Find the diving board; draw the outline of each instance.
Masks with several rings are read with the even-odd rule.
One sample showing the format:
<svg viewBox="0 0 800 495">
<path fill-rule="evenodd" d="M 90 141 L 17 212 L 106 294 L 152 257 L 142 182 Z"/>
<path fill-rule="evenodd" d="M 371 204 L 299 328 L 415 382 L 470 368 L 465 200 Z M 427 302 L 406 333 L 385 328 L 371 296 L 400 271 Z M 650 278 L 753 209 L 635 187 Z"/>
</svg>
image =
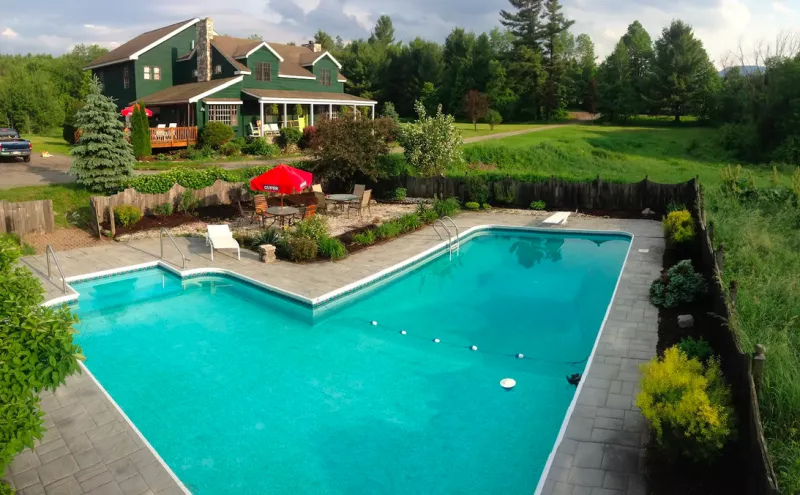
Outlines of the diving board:
<svg viewBox="0 0 800 495">
<path fill-rule="evenodd" d="M 543 224 L 552 225 L 562 225 L 566 224 L 568 218 L 572 213 L 567 211 L 566 212 L 562 212 L 558 212 L 552 215 L 543 221 Z"/>
</svg>

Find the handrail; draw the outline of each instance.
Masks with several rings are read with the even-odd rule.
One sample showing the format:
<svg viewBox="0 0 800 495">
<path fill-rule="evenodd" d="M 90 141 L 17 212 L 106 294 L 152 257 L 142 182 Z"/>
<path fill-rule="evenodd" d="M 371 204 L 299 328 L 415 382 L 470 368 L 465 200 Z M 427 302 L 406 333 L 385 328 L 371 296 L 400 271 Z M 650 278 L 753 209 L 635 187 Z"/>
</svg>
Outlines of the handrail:
<svg viewBox="0 0 800 495">
<path fill-rule="evenodd" d="M 164 259 L 163 239 L 163 235 L 166 234 L 171 241 L 174 246 L 178 251 L 182 258 L 182 269 L 185 269 L 186 258 L 173 237 L 166 228 L 161 227 L 159 235 L 160 241 L 161 254 L 160 258 Z"/>
<path fill-rule="evenodd" d="M 455 242 L 457 254 L 460 254 L 460 235 L 458 226 L 457 226 L 450 216 L 444 216 L 440 219 L 442 220 L 447 219 L 454 228 L 455 226 L 456 233 Z"/>
<path fill-rule="evenodd" d="M 51 245 L 48 244 L 46 247 L 46 255 L 48 274 L 48 280 L 51 276 L 51 271 L 50 256 L 51 254 L 61 277 L 62 281 L 62 289 L 64 294 L 67 294 L 66 281 L 64 275 L 53 249 Z"/>
<path fill-rule="evenodd" d="M 437 223 L 440 224 L 444 228 L 448 235 L 448 241 L 447 239 L 448 246 L 448 250 L 451 260 L 452 258 L 452 234 L 450 230 L 447 226 L 441 219 L 437 219 L 432 225 L 435 230 L 439 236 L 442 241 L 445 238 L 441 234 L 437 228 Z"/>
</svg>

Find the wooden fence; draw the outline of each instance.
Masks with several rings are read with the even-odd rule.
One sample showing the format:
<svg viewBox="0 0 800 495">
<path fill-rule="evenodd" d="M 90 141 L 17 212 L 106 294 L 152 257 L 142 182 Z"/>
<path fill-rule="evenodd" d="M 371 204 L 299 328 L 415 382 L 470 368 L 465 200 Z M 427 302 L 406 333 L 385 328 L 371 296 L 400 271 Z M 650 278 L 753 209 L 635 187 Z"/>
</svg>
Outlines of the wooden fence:
<svg viewBox="0 0 800 495">
<path fill-rule="evenodd" d="M 30 233 L 51 233 L 54 229 L 54 213 L 52 200 L 36 200 L 38 201 L 16 202 L 0 201 L 0 233 L 8 232 L 23 235 Z"/>
<path fill-rule="evenodd" d="M 548 209 L 558 209 L 571 210 L 577 209 L 636 212 L 649 208 L 659 215 L 663 213 L 669 203 L 681 203 L 688 206 L 695 202 L 695 180 L 679 184 L 663 184 L 652 182 L 646 178 L 638 183 L 621 183 L 605 182 L 599 177 L 592 182 L 569 182 L 554 178 L 542 181 L 532 182 L 509 179 L 488 182 L 490 194 L 497 202 L 498 193 L 512 199 L 508 205 L 526 208 L 534 201 L 540 200 L 545 202 Z M 462 202 L 469 200 L 467 179 L 439 177 L 431 178 L 420 178 L 407 176 L 394 181 L 379 182 L 376 186 L 379 192 L 400 186 L 406 187 L 408 197 L 458 197 Z"/>
<path fill-rule="evenodd" d="M 113 208 L 120 205 L 132 205 L 137 207 L 145 214 L 152 213 L 152 207 L 166 203 L 171 203 L 175 208 L 186 190 L 190 191 L 194 198 L 199 201 L 199 206 L 207 206 L 233 203 L 237 201 L 248 201 L 250 197 L 249 189 L 243 187 L 243 183 L 233 183 L 217 180 L 214 184 L 208 187 L 196 190 L 190 190 L 176 183 L 168 192 L 157 194 L 149 194 L 141 193 L 132 188 L 126 189 L 116 194 L 109 196 L 97 196 L 91 197 L 91 205 L 93 209 L 95 221 L 94 230 L 99 236 L 101 232 L 100 224 L 107 218 L 111 221 L 112 229 L 114 235 Z"/>
<path fill-rule="evenodd" d="M 775 473 L 768 454 L 760 413 L 758 394 L 766 358 L 763 353 L 750 354 L 744 351 L 736 333 L 728 324 L 731 314 L 735 312 L 738 285 L 734 280 L 727 289 L 722 278 L 724 267 L 724 246 L 720 243 L 715 250 L 713 225 L 709 226 L 706 221 L 701 190 L 695 185 L 695 209 L 700 245 L 702 253 L 704 274 L 710 282 L 709 293 L 713 302 L 713 311 L 719 324 L 708 330 L 705 337 L 721 357 L 721 367 L 727 381 L 731 384 L 734 404 L 739 414 L 738 430 L 742 444 L 742 463 L 749 471 L 746 476 L 749 485 L 744 493 L 759 495 L 776 495 L 780 493 Z"/>
</svg>

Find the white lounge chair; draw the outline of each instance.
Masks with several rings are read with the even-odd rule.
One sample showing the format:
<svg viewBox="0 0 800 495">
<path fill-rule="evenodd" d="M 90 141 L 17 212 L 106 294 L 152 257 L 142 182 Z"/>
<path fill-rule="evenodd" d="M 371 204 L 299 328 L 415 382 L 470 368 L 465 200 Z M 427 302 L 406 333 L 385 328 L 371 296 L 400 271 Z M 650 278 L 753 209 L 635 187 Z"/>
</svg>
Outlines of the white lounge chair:
<svg viewBox="0 0 800 495">
<path fill-rule="evenodd" d="M 177 123 L 170 123 L 168 126 L 168 128 L 177 128 Z"/>
<path fill-rule="evenodd" d="M 166 124 L 157 124 L 157 129 L 164 129 L 166 128 Z"/>
<path fill-rule="evenodd" d="M 563 225 L 567 223 L 567 219 L 571 214 L 571 212 L 565 212 L 561 211 L 563 212 L 558 212 L 552 215 L 543 221 L 544 224 L 553 225 Z"/>
<path fill-rule="evenodd" d="M 214 249 L 237 249 L 237 259 L 240 260 L 240 247 L 238 243 L 234 238 L 227 224 L 223 224 L 221 225 L 207 225 L 206 244 L 211 246 L 211 260 L 214 261 Z"/>
<path fill-rule="evenodd" d="M 267 123 L 263 125 L 265 125 L 266 133 L 273 134 L 278 134 L 280 131 L 279 127 L 277 123 Z"/>
<path fill-rule="evenodd" d="M 260 134 L 258 130 L 254 127 L 252 123 L 250 123 L 248 124 L 250 132 L 250 137 L 260 137 Z"/>
</svg>

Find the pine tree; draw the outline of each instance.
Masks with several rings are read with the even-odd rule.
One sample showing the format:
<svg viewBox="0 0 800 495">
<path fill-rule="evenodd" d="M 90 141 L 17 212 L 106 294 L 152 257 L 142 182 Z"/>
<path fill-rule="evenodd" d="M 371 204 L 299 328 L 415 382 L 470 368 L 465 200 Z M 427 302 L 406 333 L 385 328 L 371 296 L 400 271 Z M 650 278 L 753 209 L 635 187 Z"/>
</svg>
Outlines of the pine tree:
<svg viewBox="0 0 800 495">
<path fill-rule="evenodd" d="M 542 42 L 544 38 L 544 31 L 541 20 L 543 9 L 543 0 L 509 0 L 510 4 L 516 9 L 516 12 L 510 12 L 505 10 L 501 10 L 501 23 L 512 33 L 517 37 L 514 43 L 518 46 L 526 46 L 536 51 L 540 50 Z"/>
<path fill-rule="evenodd" d="M 394 43 L 394 28 L 390 17 L 386 15 L 381 15 L 377 21 L 374 29 L 369 39 L 369 42 L 374 44 L 376 43 L 383 46 L 387 46 Z"/>
<path fill-rule="evenodd" d="M 74 159 L 69 172 L 77 177 L 77 181 L 91 190 L 108 193 L 118 192 L 123 186 L 125 180 L 133 174 L 134 157 L 131 145 L 125 139 L 123 123 L 118 118 L 116 107 L 112 99 L 102 95 L 102 86 L 95 76 L 90 86 L 85 106 L 76 113 L 75 119 L 76 125 L 81 131 L 80 139 L 70 152 Z"/>
<path fill-rule="evenodd" d="M 546 0 L 543 18 L 546 21 L 544 25 L 544 32 L 546 39 L 544 52 L 546 64 L 547 79 L 544 88 L 545 94 L 543 99 L 545 117 L 549 119 L 557 115 L 564 108 L 565 88 L 562 83 L 565 67 L 559 51 L 559 45 L 558 41 L 561 34 L 569 29 L 575 21 L 567 20 L 561 12 L 562 7 L 558 0 Z"/>
</svg>

